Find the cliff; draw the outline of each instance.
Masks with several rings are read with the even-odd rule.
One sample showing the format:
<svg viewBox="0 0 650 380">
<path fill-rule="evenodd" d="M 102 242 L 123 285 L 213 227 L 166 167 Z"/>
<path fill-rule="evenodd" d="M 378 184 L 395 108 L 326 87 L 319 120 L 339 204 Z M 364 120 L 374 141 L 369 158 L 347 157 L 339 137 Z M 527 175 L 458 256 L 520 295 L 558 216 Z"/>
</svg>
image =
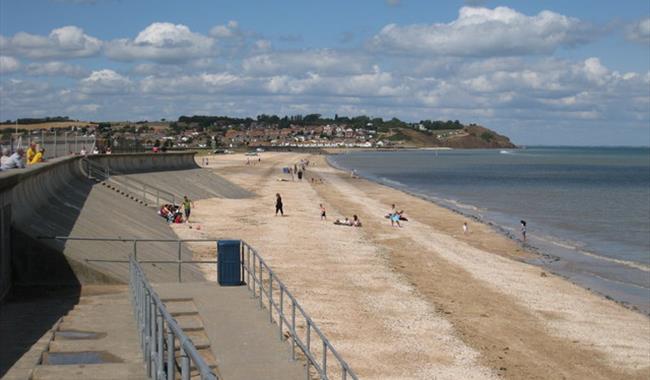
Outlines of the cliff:
<svg viewBox="0 0 650 380">
<path fill-rule="evenodd" d="M 508 137 L 499 134 L 494 131 L 484 127 L 476 125 L 472 125 L 455 130 L 447 130 L 433 131 L 433 133 L 406 128 L 393 129 L 385 137 L 397 145 L 405 147 L 447 147 L 461 149 L 483 149 L 488 148 L 503 149 L 516 147 Z"/>
</svg>

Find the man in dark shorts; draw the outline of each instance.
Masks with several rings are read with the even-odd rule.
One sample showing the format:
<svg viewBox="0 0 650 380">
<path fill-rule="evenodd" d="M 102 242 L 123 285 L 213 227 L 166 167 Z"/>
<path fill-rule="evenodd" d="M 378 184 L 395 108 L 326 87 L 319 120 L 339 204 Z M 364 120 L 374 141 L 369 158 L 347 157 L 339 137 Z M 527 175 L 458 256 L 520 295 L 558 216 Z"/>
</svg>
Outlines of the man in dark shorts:
<svg viewBox="0 0 650 380">
<path fill-rule="evenodd" d="M 279 211 L 282 216 L 283 216 L 283 206 L 282 199 L 279 193 L 276 193 L 276 209 L 275 213 L 276 217 Z"/>
<path fill-rule="evenodd" d="M 194 205 L 192 201 L 185 195 L 182 203 L 184 211 L 185 217 L 185 221 L 186 223 L 189 222 L 189 218 L 191 213 L 191 209 Z"/>
</svg>

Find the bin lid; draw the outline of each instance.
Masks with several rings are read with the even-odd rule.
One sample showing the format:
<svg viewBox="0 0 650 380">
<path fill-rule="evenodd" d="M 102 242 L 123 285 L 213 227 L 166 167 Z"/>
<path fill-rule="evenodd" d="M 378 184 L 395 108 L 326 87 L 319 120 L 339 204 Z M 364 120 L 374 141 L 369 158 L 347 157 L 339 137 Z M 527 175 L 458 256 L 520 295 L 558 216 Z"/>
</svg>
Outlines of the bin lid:
<svg viewBox="0 0 650 380">
<path fill-rule="evenodd" d="M 241 244 L 241 240 L 219 240 L 218 243 L 219 246 L 224 245 L 230 246 L 235 245 L 239 245 Z"/>
</svg>

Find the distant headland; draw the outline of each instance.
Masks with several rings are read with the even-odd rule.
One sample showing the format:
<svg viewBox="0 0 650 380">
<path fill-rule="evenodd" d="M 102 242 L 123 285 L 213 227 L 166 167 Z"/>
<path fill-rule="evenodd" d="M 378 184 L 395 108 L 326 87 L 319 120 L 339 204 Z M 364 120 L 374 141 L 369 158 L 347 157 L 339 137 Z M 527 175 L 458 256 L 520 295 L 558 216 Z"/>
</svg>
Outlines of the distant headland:
<svg viewBox="0 0 650 380">
<path fill-rule="evenodd" d="M 263 147 L 298 148 L 371 148 L 386 149 L 443 147 L 468 149 L 481 148 L 516 148 L 509 138 L 483 126 L 472 123 L 465 124 L 457 120 L 422 120 L 418 122 L 406 122 L 394 117 L 388 120 L 366 116 L 340 117 L 328 118 L 318 114 L 281 116 L 261 114 L 254 118 L 241 118 L 225 116 L 181 116 L 175 121 L 163 119 L 154 121 L 147 120 L 133 121 L 81 121 L 62 116 L 8 120 L 0 125 L 1 141 L 45 131 L 50 132 L 68 130 L 94 135 L 100 145 L 110 146 L 114 140 L 140 141 L 141 146 L 164 146 L 168 148 L 199 149 Z"/>
</svg>

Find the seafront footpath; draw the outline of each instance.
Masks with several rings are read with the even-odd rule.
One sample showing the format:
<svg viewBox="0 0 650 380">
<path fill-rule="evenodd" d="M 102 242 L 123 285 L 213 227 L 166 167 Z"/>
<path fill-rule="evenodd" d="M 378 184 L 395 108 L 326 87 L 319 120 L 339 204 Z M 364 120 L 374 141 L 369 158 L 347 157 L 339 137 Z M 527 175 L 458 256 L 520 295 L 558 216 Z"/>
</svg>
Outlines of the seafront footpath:
<svg viewBox="0 0 650 380">
<path fill-rule="evenodd" d="M 264 252 L 266 260 L 301 301 L 306 309 L 362 379 L 496 378 L 569 378 L 602 379 L 619 378 L 644 379 L 650 377 L 650 324 L 648 318 L 521 260 L 529 254 L 517 243 L 463 216 L 403 192 L 351 176 L 328 165 L 323 156 L 294 153 L 263 153 L 259 165 L 247 165 L 244 155 L 227 155 L 211 158 L 207 167 L 257 196 L 240 200 L 213 198 L 197 201 L 192 224 L 173 226 L 179 237 L 239 236 Z M 401 228 L 392 226 L 385 216 L 393 203 L 410 218 Z M 302 161 L 310 161 L 302 181 L 283 173 L 282 169 Z M 364 225 L 360 228 L 333 225 L 333 220 L 357 214 Z M 285 217 L 273 216 L 276 193 L 282 194 Z M 214 254 L 209 247 L 195 247 L 195 257 L 209 257 Z M 321 221 L 319 203 L 327 209 L 327 219 Z M 464 235 L 460 226 L 469 221 L 471 233 Z M 215 268 L 205 267 L 209 276 Z"/>
</svg>

